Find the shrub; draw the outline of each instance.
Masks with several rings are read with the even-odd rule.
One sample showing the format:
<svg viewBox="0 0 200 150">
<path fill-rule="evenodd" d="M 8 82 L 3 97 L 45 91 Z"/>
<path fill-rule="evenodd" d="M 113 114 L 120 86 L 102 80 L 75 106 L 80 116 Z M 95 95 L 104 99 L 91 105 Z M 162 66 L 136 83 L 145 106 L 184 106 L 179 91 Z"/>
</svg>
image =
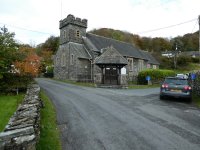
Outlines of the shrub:
<svg viewBox="0 0 200 150">
<path fill-rule="evenodd" d="M 191 60 L 193 63 L 199 63 L 199 58 L 195 57 L 197 58 L 192 57 Z"/>
<path fill-rule="evenodd" d="M 146 79 L 147 76 L 150 76 L 152 83 L 160 83 L 165 77 L 170 76 L 175 76 L 175 72 L 171 70 L 167 70 L 155 69 L 146 69 L 148 70 L 144 70 L 140 72 L 139 71 L 138 78 L 138 84 L 147 84 L 148 81 Z"/>
<path fill-rule="evenodd" d="M 51 78 L 53 78 L 54 75 L 53 72 L 54 67 L 52 66 L 47 66 L 46 68 L 46 72 L 44 73 L 44 77 Z"/>
<path fill-rule="evenodd" d="M 166 69 L 172 69 L 174 65 L 173 58 L 161 57 L 160 60 L 160 68 L 166 68 L 164 69 L 168 68 Z"/>
<path fill-rule="evenodd" d="M 181 56 L 177 58 L 177 65 L 180 66 L 184 66 L 188 64 L 190 61 L 191 63 L 191 57 L 187 56 Z"/>
<path fill-rule="evenodd" d="M 28 75 L 24 75 L 22 76 L 18 74 L 8 73 L 3 73 L 2 76 L 4 77 L 0 78 L 0 93 L 7 93 L 13 91 L 15 89 L 23 90 L 26 89 L 28 84 L 33 81 L 33 80 L 32 76 Z"/>
</svg>

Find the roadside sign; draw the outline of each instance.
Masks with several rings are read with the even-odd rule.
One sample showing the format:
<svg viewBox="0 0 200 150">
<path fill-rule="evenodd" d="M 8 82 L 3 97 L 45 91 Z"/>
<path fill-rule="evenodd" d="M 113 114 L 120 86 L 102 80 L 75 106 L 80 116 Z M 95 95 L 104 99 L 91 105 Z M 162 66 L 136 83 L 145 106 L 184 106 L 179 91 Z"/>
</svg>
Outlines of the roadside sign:
<svg viewBox="0 0 200 150">
<path fill-rule="evenodd" d="M 192 73 L 191 75 L 191 79 L 194 80 L 196 79 L 196 74 Z"/>
<path fill-rule="evenodd" d="M 146 76 L 146 80 L 149 81 L 150 81 L 151 77 L 150 79 L 150 76 Z"/>
</svg>

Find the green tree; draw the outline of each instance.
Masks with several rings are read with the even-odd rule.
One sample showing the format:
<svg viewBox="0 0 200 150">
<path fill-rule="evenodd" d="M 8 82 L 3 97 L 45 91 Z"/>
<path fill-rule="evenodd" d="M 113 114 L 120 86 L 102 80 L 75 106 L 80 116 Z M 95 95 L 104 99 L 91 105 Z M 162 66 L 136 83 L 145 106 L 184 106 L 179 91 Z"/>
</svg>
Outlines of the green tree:
<svg viewBox="0 0 200 150">
<path fill-rule="evenodd" d="M 38 52 L 39 53 L 44 50 L 46 51 L 50 51 L 54 54 L 58 49 L 59 45 L 59 37 L 51 36 L 45 41 L 45 42 L 37 46 Z"/>
<path fill-rule="evenodd" d="M 18 59 L 17 51 L 19 46 L 14 39 L 15 34 L 13 33 L 8 32 L 8 30 L 5 26 L 0 28 L 0 78 L 2 77 L 2 73 L 7 72 L 8 72 L 11 67 L 11 66 L 14 61 Z"/>
</svg>

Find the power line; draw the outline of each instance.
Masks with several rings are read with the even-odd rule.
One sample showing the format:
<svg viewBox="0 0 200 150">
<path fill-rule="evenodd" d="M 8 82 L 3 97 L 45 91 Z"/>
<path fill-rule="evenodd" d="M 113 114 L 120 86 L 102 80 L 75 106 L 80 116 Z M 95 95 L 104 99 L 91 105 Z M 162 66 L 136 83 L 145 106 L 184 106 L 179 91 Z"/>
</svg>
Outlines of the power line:
<svg viewBox="0 0 200 150">
<path fill-rule="evenodd" d="M 168 26 L 159 28 L 149 30 L 138 32 L 136 33 L 138 34 L 142 34 L 151 32 L 155 32 L 156 31 L 165 29 L 170 28 L 184 24 L 195 21 L 197 19 L 193 19 L 191 20 L 190 20 L 180 23 L 173 25 Z"/>
<path fill-rule="evenodd" d="M 173 27 L 182 25 L 188 23 L 192 22 L 198 19 L 193 19 L 180 23 L 177 24 L 164 27 L 154 29 L 138 32 L 136 33 L 138 34 L 142 34 L 146 33 L 153 32 L 166 29 L 168 28 L 172 28 Z M 52 33 L 49 33 L 35 30 L 29 29 L 23 27 L 15 26 L 3 23 L 0 22 L 0 24 L 1 24 L 15 28 L 22 30 L 27 30 L 25 31 L 33 32 L 41 34 L 45 34 L 52 35 Z"/>
<path fill-rule="evenodd" d="M 198 22 L 198 20 L 196 21 L 191 33 L 193 33 L 196 26 Z"/>
<path fill-rule="evenodd" d="M 43 32 L 35 30 L 29 29 L 23 27 L 15 26 L 3 23 L 0 22 L 0 24 L 2 24 L 6 26 L 11 27 L 18 29 L 27 31 L 32 32 L 38 33 L 41 34 L 45 34 L 52 35 L 52 33 Z"/>
</svg>

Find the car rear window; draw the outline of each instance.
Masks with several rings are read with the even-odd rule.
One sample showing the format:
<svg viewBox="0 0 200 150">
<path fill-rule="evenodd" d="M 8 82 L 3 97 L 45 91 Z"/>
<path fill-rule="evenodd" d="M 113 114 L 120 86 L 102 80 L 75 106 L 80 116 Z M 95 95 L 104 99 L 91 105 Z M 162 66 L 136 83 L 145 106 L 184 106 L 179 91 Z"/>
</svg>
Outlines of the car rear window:
<svg viewBox="0 0 200 150">
<path fill-rule="evenodd" d="M 177 79 L 171 78 L 167 78 L 166 80 L 165 78 L 165 83 L 170 84 L 183 85 L 187 85 L 188 83 L 188 81 L 183 79 Z"/>
</svg>

